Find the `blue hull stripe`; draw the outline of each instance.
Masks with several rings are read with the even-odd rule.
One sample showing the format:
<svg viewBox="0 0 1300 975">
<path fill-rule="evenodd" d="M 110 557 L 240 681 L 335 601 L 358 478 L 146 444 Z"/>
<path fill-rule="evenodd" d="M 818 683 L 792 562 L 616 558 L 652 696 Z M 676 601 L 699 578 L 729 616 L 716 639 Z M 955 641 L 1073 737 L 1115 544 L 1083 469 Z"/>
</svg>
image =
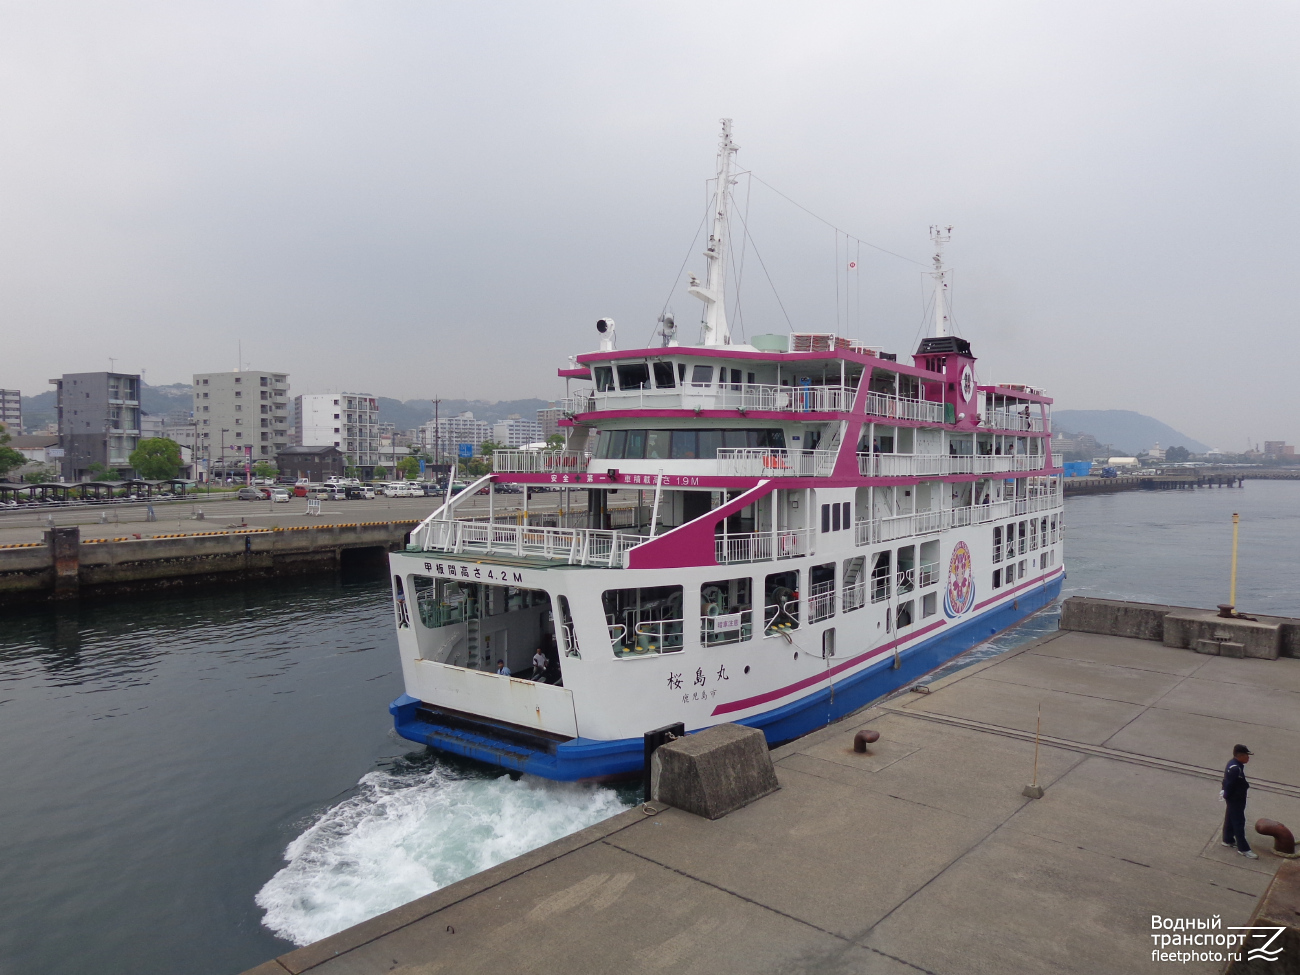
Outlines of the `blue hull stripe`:
<svg viewBox="0 0 1300 975">
<path fill-rule="evenodd" d="M 1032 586 L 1007 603 L 947 629 L 899 653 L 899 669 L 893 669 L 894 654 L 883 654 L 881 660 L 844 679 L 810 693 L 793 702 L 753 716 L 737 719 L 737 723 L 762 729 L 771 747 L 801 737 L 915 680 L 1049 604 L 1058 596 L 1064 578 L 1063 574 L 1041 586 Z M 619 779 L 641 773 L 643 764 L 643 742 L 641 737 L 607 741 L 579 738 L 557 744 L 553 753 L 439 724 L 417 714 L 422 702 L 405 694 L 389 704 L 397 732 L 404 738 L 439 750 L 510 769 L 562 781 Z"/>
</svg>

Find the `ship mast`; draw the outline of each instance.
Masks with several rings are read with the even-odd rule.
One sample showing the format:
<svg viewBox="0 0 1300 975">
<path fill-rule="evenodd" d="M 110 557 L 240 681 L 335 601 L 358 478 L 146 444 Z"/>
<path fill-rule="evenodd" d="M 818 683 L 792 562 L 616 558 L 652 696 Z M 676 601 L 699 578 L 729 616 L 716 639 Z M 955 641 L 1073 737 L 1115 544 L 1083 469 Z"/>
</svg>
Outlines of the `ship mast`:
<svg viewBox="0 0 1300 975">
<path fill-rule="evenodd" d="M 934 313 L 935 337 L 943 337 L 951 335 L 948 270 L 943 266 L 942 253 L 944 245 L 950 241 L 952 226 L 943 227 L 933 224 L 930 229 L 930 235 L 935 247 L 935 252 L 933 257 L 934 271 L 928 272 L 934 280 Z"/>
<path fill-rule="evenodd" d="M 730 345 L 730 334 L 725 311 L 725 272 L 726 246 L 728 237 L 730 188 L 734 181 L 731 174 L 733 157 L 739 147 L 731 139 L 732 119 L 721 119 L 722 133 L 719 148 L 713 227 L 704 256 L 706 260 L 706 280 L 702 286 L 693 274 L 688 292 L 706 303 L 702 324 L 701 344 L 705 346 Z"/>
</svg>

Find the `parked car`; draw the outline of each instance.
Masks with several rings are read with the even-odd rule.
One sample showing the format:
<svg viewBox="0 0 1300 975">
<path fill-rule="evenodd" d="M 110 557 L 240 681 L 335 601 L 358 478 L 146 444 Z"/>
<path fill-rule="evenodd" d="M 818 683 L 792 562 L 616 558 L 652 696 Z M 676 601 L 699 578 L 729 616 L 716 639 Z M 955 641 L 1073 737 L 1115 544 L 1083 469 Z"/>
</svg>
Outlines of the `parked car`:
<svg viewBox="0 0 1300 975">
<path fill-rule="evenodd" d="M 386 495 L 390 497 L 407 497 L 412 496 L 412 492 L 405 481 L 394 481 L 387 484 L 385 491 Z"/>
<path fill-rule="evenodd" d="M 248 486 L 239 488 L 237 495 L 237 499 L 251 501 L 263 500 L 265 496 L 261 490 L 257 488 Z"/>
<path fill-rule="evenodd" d="M 291 496 L 289 491 L 282 487 L 276 487 L 271 490 L 271 500 L 278 503 L 282 502 L 286 503 L 290 501 Z"/>
<path fill-rule="evenodd" d="M 374 490 L 367 486 L 349 486 L 344 489 L 346 498 L 350 500 L 367 500 L 375 498 Z"/>
</svg>

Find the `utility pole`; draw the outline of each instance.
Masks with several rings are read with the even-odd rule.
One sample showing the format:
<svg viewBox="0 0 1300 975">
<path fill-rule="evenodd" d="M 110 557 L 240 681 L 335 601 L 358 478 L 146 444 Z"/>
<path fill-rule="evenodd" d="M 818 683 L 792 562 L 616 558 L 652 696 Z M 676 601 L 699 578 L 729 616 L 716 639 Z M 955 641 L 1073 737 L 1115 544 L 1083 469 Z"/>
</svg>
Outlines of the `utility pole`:
<svg viewBox="0 0 1300 975">
<path fill-rule="evenodd" d="M 440 398 L 435 398 L 432 400 L 435 410 L 434 447 L 435 445 L 434 458 L 434 463 L 440 465 L 441 459 L 439 416 Z"/>
</svg>

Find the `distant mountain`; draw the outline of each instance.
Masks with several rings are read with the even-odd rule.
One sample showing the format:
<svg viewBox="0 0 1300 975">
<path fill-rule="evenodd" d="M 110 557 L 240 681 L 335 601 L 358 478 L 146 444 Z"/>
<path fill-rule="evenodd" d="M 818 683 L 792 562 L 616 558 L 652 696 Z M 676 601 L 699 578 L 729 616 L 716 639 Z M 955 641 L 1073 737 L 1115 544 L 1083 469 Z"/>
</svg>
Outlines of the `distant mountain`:
<svg viewBox="0 0 1300 975">
<path fill-rule="evenodd" d="M 437 412 L 440 417 L 454 416 L 466 411 L 473 412 L 475 418 L 491 423 L 504 420 L 511 414 L 517 414 L 525 418 L 535 418 L 536 412 L 547 407 L 548 401 L 537 399 L 491 402 L 475 400 L 441 400 Z M 392 398 L 378 397 L 380 422 L 392 422 L 399 431 L 415 428 L 434 418 L 435 412 L 432 400 L 408 400 L 404 402 Z"/>
<path fill-rule="evenodd" d="M 1101 444 L 1109 444 L 1125 454 L 1133 455 L 1158 443 L 1163 447 L 1182 446 L 1194 453 L 1203 453 L 1209 450 L 1208 446 L 1151 417 L 1133 411 L 1117 410 L 1053 410 L 1052 415 L 1053 429 L 1059 432 L 1092 434 Z"/>
</svg>

